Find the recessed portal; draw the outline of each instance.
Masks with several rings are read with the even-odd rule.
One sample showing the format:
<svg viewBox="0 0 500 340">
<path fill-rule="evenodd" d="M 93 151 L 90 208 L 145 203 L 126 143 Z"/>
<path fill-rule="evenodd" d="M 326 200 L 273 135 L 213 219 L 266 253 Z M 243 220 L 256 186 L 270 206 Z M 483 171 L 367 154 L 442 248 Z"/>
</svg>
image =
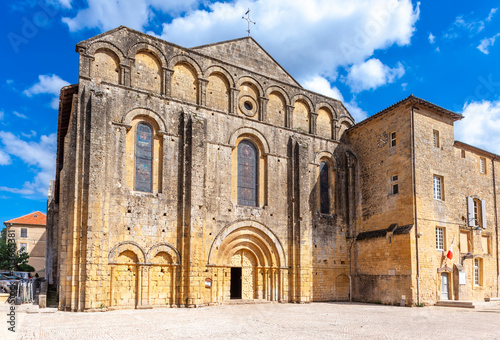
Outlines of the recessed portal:
<svg viewBox="0 0 500 340">
<path fill-rule="evenodd" d="M 231 267 L 231 275 L 230 298 L 233 299 L 241 299 L 242 297 L 242 268 L 240 267 Z"/>
</svg>

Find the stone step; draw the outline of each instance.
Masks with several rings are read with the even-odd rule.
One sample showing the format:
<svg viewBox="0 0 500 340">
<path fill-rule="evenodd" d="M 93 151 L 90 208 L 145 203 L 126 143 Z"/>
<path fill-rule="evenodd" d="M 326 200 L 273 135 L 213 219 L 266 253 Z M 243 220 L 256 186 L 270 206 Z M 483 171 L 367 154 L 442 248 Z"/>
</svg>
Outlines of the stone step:
<svg viewBox="0 0 500 340">
<path fill-rule="evenodd" d="M 244 300 L 245 299 L 232 299 L 227 302 L 224 302 L 224 304 L 232 305 L 243 304 L 255 304 L 268 303 L 272 303 L 272 301 L 270 301 L 262 299 Z"/>
<path fill-rule="evenodd" d="M 485 301 L 488 302 L 492 302 L 497 301 L 495 302 L 500 302 L 500 297 L 488 297 L 490 298 L 485 298 Z"/>
<path fill-rule="evenodd" d="M 447 300 L 441 300 L 443 301 L 438 301 L 435 305 L 435 306 L 446 307 L 467 308 L 475 308 L 474 303 L 471 301 L 465 301 Z"/>
</svg>

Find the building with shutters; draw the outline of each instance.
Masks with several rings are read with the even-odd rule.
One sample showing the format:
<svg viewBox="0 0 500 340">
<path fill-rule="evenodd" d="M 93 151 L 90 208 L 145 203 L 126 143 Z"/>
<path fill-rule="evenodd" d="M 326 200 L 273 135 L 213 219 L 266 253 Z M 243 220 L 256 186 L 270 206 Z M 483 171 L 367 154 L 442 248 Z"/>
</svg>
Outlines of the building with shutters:
<svg viewBox="0 0 500 340">
<path fill-rule="evenodd" d="M 453 141 L 453 122 L 461 116 L 412 96 L 357 125 L 341 102 L 304 89 L 251 37 L 191 48 L 182 47 L 125 27 L 120 27 L 79 43 L 79 83 L 62 88 L 60 97 L 56 178 L 48 206 L 47 280 L 58 287 L 60 309 L 76 311 L 123 308 L 146 308 L 183 305 L 194 306 L 228 303 L 234 300 L 297 302 L 356 300 L 399 304 L 403 294 L 407 305 L 440 299 L 440 274 L 447 273 L 450 298 L 479 298 L 498 295 L 498 236 L 492 186 L 477 188 L 472 184 L 461 184 L 456 166 L 461 165 L 471 177 L 473 160 L 479 154 L 486 159 L 485 174 L 476 174 L 478 179 L 491 180 L 498 161 L 488 153 Z M 486 218 L 481 236 L 490 236 L 491 255 L 477 252 L 483 240 L 470 237 L 471 259 L 444 261 L 442 250 L 435 250 L 438 240 L 447 248 L 456 233 L 456 248 L 467 229 L 461 219 L 467 196 L 486 210 L 475 214 Z M 482 290 L 471 284 L 469 272 L 466 286 L 453 290 L 455 272 L 469 270 L 476 259 L 481 260 Z M 427 141 L 427 126 L 436 126 L 442 146 L 437 152 Z M 441 189 L 441 199 L 434 199 L 433 186 Z M 464 149 L 466 160 L 456 156 Z M 440 187 L 432 177 L 440 177 Z"/>
</svg>

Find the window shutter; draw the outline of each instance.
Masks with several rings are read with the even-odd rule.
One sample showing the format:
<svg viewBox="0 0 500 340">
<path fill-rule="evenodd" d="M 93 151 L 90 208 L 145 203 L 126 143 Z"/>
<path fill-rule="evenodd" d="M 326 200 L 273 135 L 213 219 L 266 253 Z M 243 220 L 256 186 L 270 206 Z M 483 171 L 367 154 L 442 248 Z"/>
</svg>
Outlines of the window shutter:
<svg viewBox="0 0 500 340">
<path fill-rule="evenodd" d="M 481 203 L 481 209 L 482 221 L 482 225 L 483 229 L 486 229 L 487 225 L 486 224 L 486 205 L 484 200 L 482 200 Z"/>
<path fill-rule="evenodd" d="M 468 226 L 473 227 L 475 226 L 474 215 L 474 201 L 472 197 L 467 197 L 468 216 Z"/>
</svg>

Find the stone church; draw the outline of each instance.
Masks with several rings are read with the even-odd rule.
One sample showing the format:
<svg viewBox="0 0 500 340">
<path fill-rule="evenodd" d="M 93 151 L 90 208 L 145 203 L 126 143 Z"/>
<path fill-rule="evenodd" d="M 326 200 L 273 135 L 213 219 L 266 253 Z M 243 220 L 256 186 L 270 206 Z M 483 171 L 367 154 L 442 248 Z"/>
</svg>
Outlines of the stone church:
<svg viewBox="0 0 500 340">
<path fill-rule="evenodd" d="M 357 124 L 340 101 L 306 90 L 251 37 L 190 48 L 185 48 L 122 26 L 79 43 L 79 81 L 61 90 L 58 124 L 56 177 L 48 200 L 46 278 L 57 287 L 60 310 L 87 311 L 107 309 L 214 305 L 239 300 L 286 302 L 338 301 L 351 300 L 411 305 L 446 300 L 480 299 L 499 296 L 498 223 L 500 181 L 495 177 L 500 157 L 453 139 L 453 123 L 462 116 L 412 96 Z M 453 241 L 454 258 L 445 257 Z"/>
</svg>

